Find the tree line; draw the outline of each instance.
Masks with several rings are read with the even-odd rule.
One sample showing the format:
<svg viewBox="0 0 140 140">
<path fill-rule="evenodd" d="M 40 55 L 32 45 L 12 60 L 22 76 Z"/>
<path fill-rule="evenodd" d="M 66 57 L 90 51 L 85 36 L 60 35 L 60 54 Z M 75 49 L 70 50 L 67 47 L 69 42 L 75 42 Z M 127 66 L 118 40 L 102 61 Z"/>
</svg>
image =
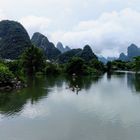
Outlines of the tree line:
<svg viewBox="0 0 140 140">
<path fill-rule="evenodd" d="M 79 57 L 72 57 L 67 63 L 61 64 L 54 62 L 47 61 L 42 50 L 32 45 L 31 47 L 30 47 L 26 50 L 24 52 L 17 60 L 11 61 L 0 60 L 0 87 L 8 86 L 9 87 L 13 87 L 14 85 L 18 86 L 22 83 L 26 83 L 26 77 L 28 76 L 41 75 L 51 75 L 66 74 L 74 76 L 82 76 L 84 75 L 97 76 L 105 72 L 111 72 L 115 70 L 132 70 L 137 72 L 140 71 L 140 55 L 139 57 L 135 57 L 133 61 L 129 62 L 125 62 L 118 60 L 112 61 L 114 62 L 109 62 L 105 65 L 97 59 L 93 59 L 89 61 L 85 61 L 85 60 Z"/>
</svg>

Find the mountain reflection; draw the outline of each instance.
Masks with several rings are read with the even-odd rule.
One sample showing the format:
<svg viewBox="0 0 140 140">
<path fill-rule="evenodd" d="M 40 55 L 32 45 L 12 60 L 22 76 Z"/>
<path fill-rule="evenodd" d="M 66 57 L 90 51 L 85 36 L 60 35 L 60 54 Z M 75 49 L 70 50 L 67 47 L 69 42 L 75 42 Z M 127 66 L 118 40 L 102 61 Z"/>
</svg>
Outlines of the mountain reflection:
<svg viewBox="0 0 140 140">
<path fill-rule="evenodd" d="M 28 87 L 24 89 L 18 91 L 6 92 L 1 92 L 0 95 L 0 113 L 6 115 L 6 116 L 17 115 L 22 111 L 27 103 L 34 104 L 38 103 L 41 100 L 45 98 L 49 98 L 48 94 L 53 94 L 53 91 L 57 90 L 57 91 L 61 92 L 63 89 L 63 92 L 67 92 L 67 90 L 72 91 L 72 92 L 77 94 L 82 93 L 89 93 L 88 90 L 90 90 L 93 85 L 98 85 L 99 88 L 104 88 L 107 90 L 109 89 L 100 86 L 104 86 L 100 83 L 105 80 L 109 85 L 111 81 L 114 81 L 113 83 L 115 86 L 116 82 L 115 81 L 119 81 L 116 83 L 123 87 L 124 88 L 123 86 L 127 86 L 126 87 L 131 89 L 134 93 L 140 93 L 140 76 L 139 74 L 127 73 L 114 73 L 116 74 L 108 75 L 106 74 L 102 77 L 82 77 L 74 76 L 76 77 L 70 76 L 51 76 L 47 77 L 29 78 L 28 81 Z M 124 85 L 121 84 L 124 83 Z"/>
</svg>

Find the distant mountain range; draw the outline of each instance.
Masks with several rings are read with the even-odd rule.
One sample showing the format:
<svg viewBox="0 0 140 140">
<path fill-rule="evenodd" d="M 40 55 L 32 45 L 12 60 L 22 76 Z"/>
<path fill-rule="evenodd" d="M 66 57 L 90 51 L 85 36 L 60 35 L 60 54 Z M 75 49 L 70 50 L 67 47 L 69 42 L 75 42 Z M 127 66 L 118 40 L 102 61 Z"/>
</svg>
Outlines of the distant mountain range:
<svg viewBox="0 0 140 140">
<path fill-rule="evenodd" d="M 119 59 L 116 57 L 108 57 L 106 58 L 102 56 L 98 56 L 99 61 L 100 61 L 105 64 L 109 61 L 113 61 Z"/>
<path fill-rule="evenodd" d="M 127 55 L 126 55 L 123 53 L 121 53 L 118 59 L 122 61 L 132 61 L 134 57 L 140 56 L 140 48 L 137 48 L 139 47 L 134 44 L 132 44 L 128 47 L 127 51 Z"/>
<path fill-rule="evenodd" d="M 93 52 L 90 46 L 88 45 L 86 45 L 83 49 L 83 50 L 79 48 L 80 49 L 71 49 L 71 50 L 66 52 L 62 54 L 58 57 L 57 62 L 61 63 L 65 63 L 69 61 L 72 57 L 79 57 L 83 59 L 88 62 L 89 61 L 93 59 L 97 59 L 97 57 Z"/>
<path fill-rule="evenodd" d="M 109 61 L 120 60 L 125 62 L 130 61 L 132 61 L 134 57 L 140 56 L 140 48 L 137 48 L 139 47 L 134 44 L 131 44 L 127 49 L 127 55 L 126 55 L 123 53 L 122 52 L 119 56 L 119 58 L 115 57 L 110 57 L 106 58 L 102 56 L 98 56 L 98 59 L 105 64 Z"/>
<path fill-rule="evenodd" d="M 88 45 L 86 45 L 82 50 L 81 48 L 77 49 L 72 49 L 69 47 L 68 46 L 64 47 L 62 43 L 60 42 L 57 43 L 56 48 L 55 45 L 51 42 L 49 41 L 47 37 L 42 34 L 38 32 L 34 33 L 30 41 L 30 38 L 27 32 L 23 26 L 19 23 L 14 21 L 4 20 L 0 22 L 0 57 L 6 59 L 16 59 L 22 54 L 24 50 L 31 46 L 32 44 L 42 49 L 46 58 L 46 59 L 56 61 L 60 63 L 65 63 L 69 61 L 72 57 L 77 57 L 77 56 L 85 60 L 85 61 L 89 61 L 92 59 L 98 59 L 104 63 L 108 63 L 106 62 L 111 61 L 118 59 L 118 60 L 127 61 L 132 61 L 134 57 L 139 56 L 140 56 L 140 48 L 138 48 L 135 44 L 131 44 L 128 48 L 127 52 L 127 56 L 123 53 L 120 54 L 119 58 L 111 57 L 106 58 L 102 57 L 97 57 L 93 52 L 90 46 Z"/>
<path fill-rule="evenodd" d="M 86 61 L 90 61 L 92 59 L 97 59 L 96 55 L 93 52 L 90 46 L 88 45 L 86 45 L 83 49 L 70 49 L 67 45 L 65 48 L 61 42 L 58 42 L 55 48 L 55 45 L 51 42 L 49 41 L 47 37 L 42 34 L 38 32 L 34 33 L 31 39 L 31 41 L 28 34 L 24 27 L 19 23 L 14 21 L 5 20 L 0 22 L 0 57 L 6 59 L 16 59 L 22 54 L 24 50 L 32 45 L 32 44 L 39 48 L 40 48 L 43 50 L 44 54 L 46 57 L 46 59 L 56 61 L 60 63 L 65 63 L 69 61 L 72 57 L 76 56 L 80 57 Z"/>
<path fill-rule="evenodd" d="M 56 46 L 56 48 L 60 51 L 62 52 L 60 53 L 63 53 L 71 50 L 71 48 L 67 46 L 65 48 L 61 42 L 58 42 Z"/>
</svg>

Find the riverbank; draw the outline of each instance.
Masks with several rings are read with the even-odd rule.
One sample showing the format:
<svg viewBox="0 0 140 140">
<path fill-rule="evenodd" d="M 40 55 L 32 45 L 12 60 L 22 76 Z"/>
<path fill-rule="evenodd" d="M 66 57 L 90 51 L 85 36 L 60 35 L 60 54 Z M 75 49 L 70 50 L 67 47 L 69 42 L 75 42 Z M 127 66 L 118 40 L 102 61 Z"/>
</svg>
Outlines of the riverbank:
<svg viewBox="0 0 140 140">
<path fill-rule="evenodd" d="M 7 91 L 10 91 L 16 89 L 20 89 L 28 86 L 23 82 L 19 80 L 16 78 L 12 79 L 11 81 L 7 82 L 8 81 L 2 82 L 0 82 L 0 91 L 5 91 L 3 90 Z"/>
<path fill-rule="evenodd" d="M 113 72 L 125 73 L 138 74 L 140 74 L 140 70 L 139 72 L 133 71 L 129 71 L 121 70 L 117 70 Z"/>
</svg>

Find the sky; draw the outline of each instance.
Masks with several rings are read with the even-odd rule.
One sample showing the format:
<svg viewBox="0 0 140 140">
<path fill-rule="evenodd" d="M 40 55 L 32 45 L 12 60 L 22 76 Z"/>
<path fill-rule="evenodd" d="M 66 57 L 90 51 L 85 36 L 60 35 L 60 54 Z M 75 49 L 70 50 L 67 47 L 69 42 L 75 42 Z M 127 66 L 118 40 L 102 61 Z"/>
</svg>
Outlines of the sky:
<svg viewBox="0 0 140 140">
<path fill-rule="evenodd" d="M 21 23 L 26 29 L 31 37 L 34 32 L 39 32 L 47 36 L 49 40 L 57 44 L 60 40 L 64 45 L 64 46 L 68 45 L 72 48 L 83 48 L 86 44 L 90 45 L 95 53 L 107 57 L 118 56 L 122 52 L 126 52 L 129 45 L 133 43 L 140 46 L 140 0 L 21 0 L 23 1 L 17 0 L 0 0 L 0 20 L 8 19 L 17 21 Z"/>
</svg>

